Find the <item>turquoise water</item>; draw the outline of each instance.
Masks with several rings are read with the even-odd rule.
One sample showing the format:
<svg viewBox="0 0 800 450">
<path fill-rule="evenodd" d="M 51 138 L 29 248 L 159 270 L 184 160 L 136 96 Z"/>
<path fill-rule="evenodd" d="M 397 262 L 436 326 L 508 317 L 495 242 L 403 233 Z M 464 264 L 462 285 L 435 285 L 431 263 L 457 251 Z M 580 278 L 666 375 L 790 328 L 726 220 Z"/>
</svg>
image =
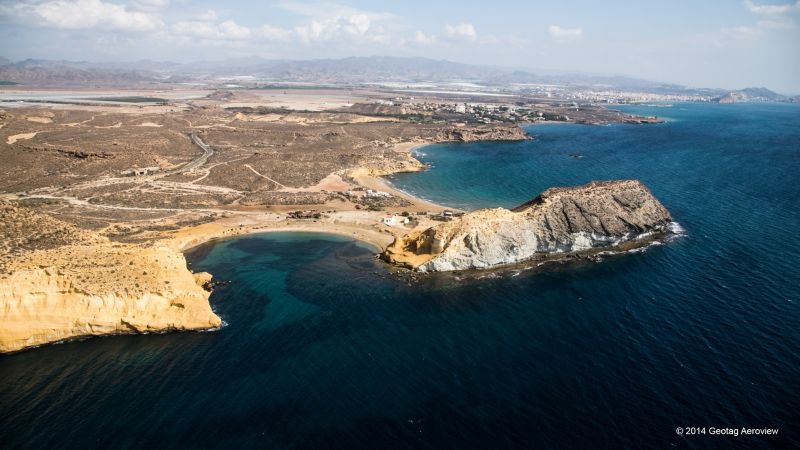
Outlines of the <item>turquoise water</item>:
<svg viewBox="0 0 800 450">
<path fill-rule="evenodd" d="M 672 108 L 635 108 L 642 113 L 664 115 L 670 122 L 653 126 L 536 126 L 528 129 L 537 139 L 527 142 L 429 146 L 421 150 L 433 168 L 429 172 L 393 177 L 395 185 L 442 203 L 466 208 L 519 204 L 550 186 L 576 184 L 598 178 L 642 178 L 686 230 L 686 236 L 636 254 L 468 281 L 445 274 L 412 284 L 391 276 L 365 245 L 332 235 L 299 233 L 253 235 L 207 245 L 188 255 L 194 267 L 231 282 L 213 292 L 212 304 L 228 325 L 217 332 L 111 337 L 51 346 L 0 358 L 0 440 L 5 448 L 467 448 L 653 448 L 682 447 L 761 448 L 800 446 L 796 412 L 800 406 L 800 272 L 797 267 L 800 245 L 795 235 L 800 226 L 800 107 L 785 105 L 677 105 Z M 710 436 L 710 427 L 779 428 L 778 438 Z M 675 428 L 706 427 L 706 435 L 677 436 Z"/>
</svg>

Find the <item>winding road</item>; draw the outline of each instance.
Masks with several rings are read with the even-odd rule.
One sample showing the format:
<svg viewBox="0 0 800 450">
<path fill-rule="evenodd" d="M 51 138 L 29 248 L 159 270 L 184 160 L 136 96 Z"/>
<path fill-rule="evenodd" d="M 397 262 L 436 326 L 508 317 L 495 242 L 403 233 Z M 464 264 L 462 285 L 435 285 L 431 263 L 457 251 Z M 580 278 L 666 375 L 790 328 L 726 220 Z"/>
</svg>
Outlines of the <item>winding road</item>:
<svg viewBox="0 0 800 450">
<path fill-rule="evenodd" d="M 197 185 L 189 183 L 162 181 L 161 179 L 171 175 L 191 172 L 205 165 L 208 159 L 214 154 L 214 150 L 207 144 L 201 140 L 197 134 L 191 132 L 190 139 L 203 150 L 203 154 L 180 168 L 149 175 L 133 177 L 123 177 L 103 178 L 89 181 L 70 186 L 50 187 L 41 188 L 28 192 L 19 192 L 15 194 L 22 198 L 44 198 L 63 200 L 73 205 L 109 209 L 140 211 L 180 211 L 182 208 L 158 208 L 146 207 L 142 208 L 99 204 L 88 202 L 92 197 L 82 199 L 72 196 L 60 195 L 54 195 L 55 193 L 78 189 L 94 188 L 119 184 L 135 183 L 137 189 L 145 190 L 145 187 L 158 187 L 170 189 L 177 195 L 182 194 L 241 194 L 238 190 L 222 187 Z M 204 209 L 196 209 L 205 211 L 218 212 L 222 210 Z"/>
<path fill-rule="evenodd" d="M 178 171 L 181 172 L 189 172 L 194 170 L 200 167 L 206 163 L 209 157 L 213 155 L 214 151 L 210 146 L 201 140 L 197 134 L 193 133 L 192 132 L 191 137 L 192 142 L 193 142 L 204 150 L 204 154 L 192 161 L 187 164 Z"/>
</svg>

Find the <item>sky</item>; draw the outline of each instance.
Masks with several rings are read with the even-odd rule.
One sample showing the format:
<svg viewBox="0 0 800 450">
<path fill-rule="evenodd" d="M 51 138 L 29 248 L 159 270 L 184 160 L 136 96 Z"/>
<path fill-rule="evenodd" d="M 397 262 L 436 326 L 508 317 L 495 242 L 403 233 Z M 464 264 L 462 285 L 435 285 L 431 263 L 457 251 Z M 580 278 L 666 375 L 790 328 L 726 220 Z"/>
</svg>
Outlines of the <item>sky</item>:
<svg viewBox="0 0 800 450">
<path fill-rule="evenodd" d="M 800 94 L 800 0 L 606 1 L 417 1 L 328 1 L 90 0 L 0 0 L 0 55 L 15 61 L 30 58 L 94 61 L 134 61 L 144 59 L 184 62 L 252 56 L 274 59 L 305 59 L 374 56 L 424 57 L 493 66 L 625 75 L 698 87 L 740 88 L 761 85 L 786 94 Z"/>
</svg>

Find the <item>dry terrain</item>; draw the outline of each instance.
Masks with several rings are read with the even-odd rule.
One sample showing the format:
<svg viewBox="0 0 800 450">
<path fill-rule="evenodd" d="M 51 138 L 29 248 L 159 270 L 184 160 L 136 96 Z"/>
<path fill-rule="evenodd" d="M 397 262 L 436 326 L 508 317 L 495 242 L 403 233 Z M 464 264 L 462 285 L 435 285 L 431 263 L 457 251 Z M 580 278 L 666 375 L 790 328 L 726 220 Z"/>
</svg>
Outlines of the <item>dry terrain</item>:
<svg viewBox="0 0 800 450">
<path fill-rule="evenodd" d="M 398 172 L 426 169 L 410 152 L 416 146 L 433 142 L 528 139 L 516 123 L 465 123 L 425 113 L 419 106 L 398 110 L 383 108 L 385 93 L 372 100 L 365 92 L 334 91 L 328 92 L 220 91 L 182 96 L 179 92 L 137 92 L 135 96 L 119 92 L 106 104 L 63 101 L 56 104 L 7 103 L 0 111 L 0 220 L 0 281 L 6 290 L 0 300 L 0 352 L 82 335 L 216 327 L 220 321 L 209 309 L 207 293 L 197 286 L 179 251 L 212 239 L 252 232 L 276 230 L 317 230 L 346 235 L 374 244 L 377 252 L 408 232 L 427 229 L 442 220 L 444 208 L 394 190 L 380 176 Z"/>
</svg>

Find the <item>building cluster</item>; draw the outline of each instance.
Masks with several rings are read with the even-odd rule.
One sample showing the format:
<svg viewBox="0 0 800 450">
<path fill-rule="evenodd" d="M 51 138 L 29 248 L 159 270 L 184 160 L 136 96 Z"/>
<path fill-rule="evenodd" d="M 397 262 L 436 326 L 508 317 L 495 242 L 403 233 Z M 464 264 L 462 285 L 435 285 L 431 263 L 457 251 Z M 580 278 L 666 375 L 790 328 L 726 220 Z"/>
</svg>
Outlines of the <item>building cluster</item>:
<svg viewBox="0 0 800 450">
<path fill-rule="evenodd" d="M 445 221 L 445 222 L 453 220 L 454 218 L 463 216 L 465 214 L 462 212 L 454 212 L 449 210 L 445 210 L 440 213 L 434 214 L 429 214 L 429 216 L 432 220 L 441 221 Z"/>
<path fill-rule="evenodd" d="M 411 220 L 408 216 L 393 214 L 388 214 L 381 219 L 381 223 L 388 226 L 401 226 L 409 224 Z"/>
<path fill-rule="evenodd" d="M 599 86 L 591 87 L 579 87 L 544 84 L 517 84 L 512 86 L 516 92 L 528 96 L 543 98 L 607 104 L 620 104 L 650 102 L 684 102 L 709 101 L 711 97 L 695 94 L 677 94 L 623 91 L 612 89 L 605 89 Z"/>
<path fill-rule="evenodd" d="M 533 122 L 549 120 L 559 120 L 568 121 L 569 117 L 559 114 L 548 112 L 531 105 L 516 105 L 493 103 L 456 103 L 416 102 L 405 104 L 406 107 L 422 113 L 444 115 L 462 115 L 465 122 L 478 123 L 502 123 Z"/>
<path fill-rule="evenodd" d="M 350 190 L 341 193 L 351 201 L 355 200 L 370 199 L 387 198 L 391 197 L 391 194 L 381 191 L 376 191 L 371 189 L 355 188 Z"/>
<path fill-rule="evenodd" d="M 509 100 L 517 95 L 524 98 L 532 98 L 552 100 L 558 102 L 574 103 L 611 104 L 685 102 L 710 101 L 712 97 L 695 93 L 664 93 L 621 91 L 600 86 L 590 86 L 584 87 L 547 84 L 527 84 L 521 83 L 511 85 L 510 89 L 504 91 L 508 96 Z M 524 121 L 551 120 L 535 115 L 542 112 L 523 107 L 512 107 L 507 111 L 497 111 L 503 105 L 490 103 L 470 103 L 438 102 L 407 96 L 403 96 L 387 100 L 380 100 L 381 104 L 405 107 L 418 113 L 425 114 L 447 113 L 473 115 L 474 121 L 487 123 L 507 121 Z"/>
<path fill-rule="evenodd" d="M 144 176 L 156 173 L 162 169 L 160 167 L 154 166 L 156 167 L 134 168 L 128 169 L 121 172 L 120 173 L 121 176 Z"/>
</svg>

